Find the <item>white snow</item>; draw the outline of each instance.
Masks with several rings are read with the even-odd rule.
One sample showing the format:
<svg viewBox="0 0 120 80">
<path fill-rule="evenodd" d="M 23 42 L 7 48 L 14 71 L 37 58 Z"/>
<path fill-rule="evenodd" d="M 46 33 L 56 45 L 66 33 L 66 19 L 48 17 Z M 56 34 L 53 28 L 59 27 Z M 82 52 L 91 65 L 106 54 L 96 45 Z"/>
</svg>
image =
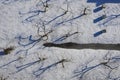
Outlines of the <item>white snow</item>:
<svg viewBox="0 0 120 80">
<path fill-rule="evenodd" d="M 38 12 L 39 10 L 44 11 L 45 9 L 43 4 L 46 0 L 1 0 L 0 3 L 0 80 L 14 80 L 120 80 L 120 51 L 112 50 L 103 50 L 83 49 L 79 50 L 73 49 L 65 49 L 53 47 L 43 47 L 43 43 L 49 42 L 53 42 L 63 36 L 67 34 L 71 34 L 75 32 L 80 32 L 77 34 L 75 34 L 65 39 L 66 40 L 57 41 L 54 43 L 63 43 L 67 42 L 84 43 L 93 43 L 116 44 L 120 44 L 120 31 L 119 33 L 120 27 L 120 1 L 118 0 L 118 3 L 105 3 L 106 8 L 94 13 L 94 10 L 100 6 L 96 6 L 96 3 L 91 3 L 86 0 L 47 0 L 48 5 L 45 12 Z M 30 35 L 32 35 L 32 39 L 36 40 L 40 38 L 44 33 L 44 27 L 47 34 L 50 30 L 54 31 L 48 34 L 48 39 L 44 38 L 35 43 L 26 46 L 22 46 L 18 43 L 24 44 L 28 44 L 30 41 Z M 15 48 L 9 55 L 3 55 L 3 49 L 12 46 Z M 84 74 L 84 70 L 92 66 L 94 66 L 108 61 L 107 65 L 111 66 L 109 67 L 105 65 L 101 65 L 92 69 Z M 107 32 L 102 34 L 97 37 L 93 37 L 95 33 L 106 28 Z M 108 17 L 95 23 L 93 21 L 104 14 Z M 81 15 L 86 7 L 87 9 L 86 11 L 87 15 Z M 66 61 L 62 63 L 56 63 L 62 60 L 62 59 L 66 59 Z M 20 40 L 20 36 L 25 39 Z M 39 27 L 39 36 L 37 31 Z M 80 79 L 81 73 L 83 75 Z M 65 15 L 65 11 L 67 11 Z M 93 0 L 96 1 L 98 0 Z M 110 63 L 109 61 L 110 58 Z"/>
</svg>

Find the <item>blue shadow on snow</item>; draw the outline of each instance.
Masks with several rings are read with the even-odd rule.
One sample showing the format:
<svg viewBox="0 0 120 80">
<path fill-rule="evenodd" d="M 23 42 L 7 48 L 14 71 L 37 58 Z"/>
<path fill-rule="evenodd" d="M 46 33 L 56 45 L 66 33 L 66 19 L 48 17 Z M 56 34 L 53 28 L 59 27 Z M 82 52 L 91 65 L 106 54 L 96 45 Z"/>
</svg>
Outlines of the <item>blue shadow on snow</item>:
<svg viewBox="0 0 120 80">
<path fill-rule="evenodd" d="M 107 3 L 120 3 L 120 0 L 87 0 L 88 3 L 96 3 L 96 7 L 97 6 Z"/>
<path fill-rule="evenodd" d="M 5 55 L 4 51 L 0 51 L 0 56 L 1 56 Z"/>
<path fill-rule="evenodd" d="M 95 12 L 95 13 L 100 11 L 104 8 L 101 6 L 99 7 L 97 7 L 97 8 L 92 11 Z"/>
<path fill-rule="evenodd" d="M 96 23 L 106 18 L 106 15 L 103 15 L 93 20 L 94 23 Z"/>
<path fill-rule="evenodd" d="M 94 34 L 94 37 L 98 37 L 100 35 L 107 32 L 106 31 L 104 28 L 103 30 L 99 31 Z"/>
</svg>

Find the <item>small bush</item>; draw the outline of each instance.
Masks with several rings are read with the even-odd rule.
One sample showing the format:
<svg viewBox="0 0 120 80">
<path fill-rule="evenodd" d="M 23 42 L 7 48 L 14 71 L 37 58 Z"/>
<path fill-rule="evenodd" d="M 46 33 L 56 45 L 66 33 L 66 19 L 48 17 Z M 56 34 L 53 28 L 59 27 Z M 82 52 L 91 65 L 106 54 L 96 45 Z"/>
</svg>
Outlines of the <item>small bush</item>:
<svg viewBox="0 0 120 80">
<path fill-rule="evenodd" d="M 5 55 L 10 54 L 12 50 L 13 52 L 14 48 L 15 47 L 7 47 L 9 48 L 5 48 L 4 51 Z"/>
</svg>

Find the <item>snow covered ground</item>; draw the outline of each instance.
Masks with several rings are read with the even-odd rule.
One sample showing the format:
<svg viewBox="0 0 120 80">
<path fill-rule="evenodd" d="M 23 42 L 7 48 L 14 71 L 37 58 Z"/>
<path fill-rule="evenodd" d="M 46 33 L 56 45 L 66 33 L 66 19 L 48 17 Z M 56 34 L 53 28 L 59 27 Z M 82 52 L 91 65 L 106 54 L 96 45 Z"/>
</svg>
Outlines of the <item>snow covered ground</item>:
<svg viewBox="0 0 120 80">
<path fill-rule="evenodd" d="M 66 49 L 54 47 L 44 47 L 43 44 L 47 42 L 60 43 L 73 42 L 82 44 L 83 43 L 87 44 L 90 43 L 114 44 L 120 44 L 120 0 L 114 1 L 116 0 L 100 0 L 102 1 L 96 0 L 0 0 L 0 80 L 120 80 L 120 51 L 114 50 L 105 50 L 83 49 L 79 50 L 73 49 Z M 14 47 L 10 54 L 5 55 L 4 50 L 9 47 Z M 106 29 L 106 32 L 100 33 L 100 32 Z"/>
</svg>

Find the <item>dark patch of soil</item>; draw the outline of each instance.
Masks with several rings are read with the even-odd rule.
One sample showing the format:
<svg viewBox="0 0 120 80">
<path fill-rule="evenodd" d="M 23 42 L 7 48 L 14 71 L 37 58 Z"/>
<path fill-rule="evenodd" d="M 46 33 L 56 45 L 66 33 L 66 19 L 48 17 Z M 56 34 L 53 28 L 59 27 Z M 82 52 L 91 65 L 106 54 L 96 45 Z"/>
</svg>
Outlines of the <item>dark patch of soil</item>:
<svg viewBox="0 0 120 80">
<path fill-rule="evenodd" d="M 85 44 L 80 44 L 69 42 L 67 43 L 58 44 L 52 43 L 44 43 L 43 45 L 46 47 L 57 47 L 69 49 L 98 49 L 111 50 L 120 50 L 120 44 L 100 44 L 96 43 L 95 45 L 95 43 Z"/>
</svg>

